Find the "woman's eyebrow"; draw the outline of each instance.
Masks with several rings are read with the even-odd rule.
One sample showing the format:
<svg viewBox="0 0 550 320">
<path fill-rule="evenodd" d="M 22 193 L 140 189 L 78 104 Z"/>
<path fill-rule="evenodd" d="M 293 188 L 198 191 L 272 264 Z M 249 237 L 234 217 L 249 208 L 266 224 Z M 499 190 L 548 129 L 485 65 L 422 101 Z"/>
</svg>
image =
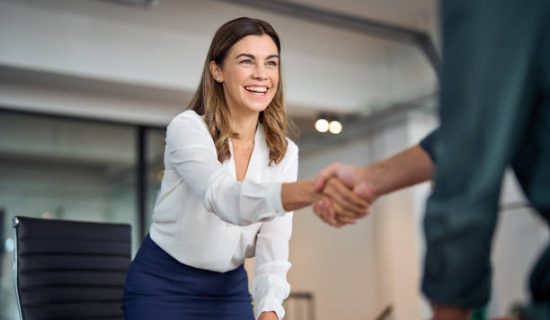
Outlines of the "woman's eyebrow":
<svg viewBox="0 0 550 320">
<path fill-rule="evenodd" d="M 237 59 L 241 57 L 245 57 L 253 59 L 255 59 L 255 56 L 251 54 L 247 53 L 242 53 L 238 55 L 237 54 L 236 59 Z"/>
<path fill-rule="evenodd" d="M 236 59 L 243 57 L 246 57 L 251 59 L 255 59 L 256 58 L 253 54 L 247 53 L 242 53 L 238 55 L 237 54 Z M 266 61 L 268 59 L 276 58 L 279 59 L 279 55 L 277 54 L 273 54 L 266 57 Z"/>
</svg>

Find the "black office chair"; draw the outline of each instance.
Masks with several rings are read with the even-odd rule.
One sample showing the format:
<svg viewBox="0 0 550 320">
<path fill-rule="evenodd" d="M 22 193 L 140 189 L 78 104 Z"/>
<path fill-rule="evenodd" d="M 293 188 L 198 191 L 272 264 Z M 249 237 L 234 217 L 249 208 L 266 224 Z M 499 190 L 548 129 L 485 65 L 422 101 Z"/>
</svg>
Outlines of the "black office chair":
<svg viewBox="0 0 550 320">
<path fill-rule="evenodd" d="M 15 217 L 13 221 L 16 237 L 15 271 L 16 277 L 16 290 L 21 319 L 26 320 L 81 319 L 124 319 L 121 307 L 124 280 L 131 258 L 131 226 L 126 224 L 97 223 Z"/>
</svg>

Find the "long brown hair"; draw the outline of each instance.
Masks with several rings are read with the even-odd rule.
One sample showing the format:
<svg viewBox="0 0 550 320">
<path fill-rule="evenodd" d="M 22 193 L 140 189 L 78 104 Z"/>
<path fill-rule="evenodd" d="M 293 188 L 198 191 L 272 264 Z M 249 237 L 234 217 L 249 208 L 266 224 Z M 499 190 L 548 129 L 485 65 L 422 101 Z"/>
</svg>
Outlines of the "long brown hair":
<svg viewBox="0 0 550 320">
<path fill-rule="evenodd" d="M 193 98 L 190 103 L 189 107 L 200 115 L 204 115 L 205 122 L 216 146 L 219 161 L 222 162 L 230 158 L 229 138 L 239 136 L 231 130 L 229 122 L 230 112 L 225 100 L 223 85 L 214 80 L 209 69 L 209 64 L 212 60 L 221 67 L 228 52 L 233 45 L 241 39 L 250 35 L 269 35 L 275 44 L 280 55 L 280 41 L 278 35 L 270 24 L 262 20 L 242 17 L 227 22 L 218 29 L 214 36 L 207 55 L 200 84 Z M 280 63 L 279 64 L 280 81 L 273 99 L 267 107 L 259 116 L 259 123 L 263 127 L 269 152 L 269 164 L 278 163 L 283 159 L 287 148 L 286 134 L 290 124 L 285 110 L 283 86 Z"/>
</svg>

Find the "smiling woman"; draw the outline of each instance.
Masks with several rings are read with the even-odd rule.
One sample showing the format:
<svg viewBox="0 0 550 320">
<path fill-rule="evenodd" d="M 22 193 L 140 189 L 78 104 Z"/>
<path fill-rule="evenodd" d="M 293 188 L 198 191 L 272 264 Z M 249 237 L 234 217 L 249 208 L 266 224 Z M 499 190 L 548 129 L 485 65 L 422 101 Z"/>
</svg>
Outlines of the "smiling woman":
<svg viewBox="0 0 550 320">
<path fill-rule="evenodd" d="M 246 18 L 240 18 L 228 22 L 221 27 L 214 37 L 206 60 L 200 85 L 191 103 L 191 109 L 204 117 L 210 133 L 214 140 L 220 161 L 228 159 L 230 155 L 229 150 L 229 140 L 232 134 L 238 133 L 233 126 L 219 125 L 224 123 L 230 118 L 234 125 L 240 123 L 241 115 L 259 113 L 261 127 L 266 131 L 266 142 L 270 149 L 270 161 L 280 162 L 285 153 L 287 141 L 286 137 L 288 122 L 284 104 L 284 90 L 282 82 L 280 59 L 280 41 L 277 34 L 270 24 L 262 20 Z"/>
<path fill-rule="evenodd" d="M 333 179 L 320 195 L 313 191 L 311 180 L 296 181 L 298 165 L 298 148 L 286 135 L 288 125 L 280 69 L 280 43 L 277 34 L 267 22 L 249 18 L 240 18 L 228 22 L 219 28 L 214 37 L 205 62 L 201 82 L 188 110 L 176 116 L 167 127 L 164 161 L 165 168 L 161 188 L 156 202 L 150 231 L 131 265 L 125 284 L 124 305 L 126 319 L 247 320 L 255 318 L 263 320 L 281 319 L 285 316 L 282 304 L 291 289 L 285 278 L 290 266 L 288 259 L 288 244 L 292 227 L 292 211 L 310 205 L 324 195 L 334 202 L 344 204 L 337 209 L 354 216 L 369 206 Z M 245 259 L 256 256 L 256 267 L 251 297 L 243 264 Z M 252 307 L 252 297 L 255 305 L 255 317 Z"/>
</svg>

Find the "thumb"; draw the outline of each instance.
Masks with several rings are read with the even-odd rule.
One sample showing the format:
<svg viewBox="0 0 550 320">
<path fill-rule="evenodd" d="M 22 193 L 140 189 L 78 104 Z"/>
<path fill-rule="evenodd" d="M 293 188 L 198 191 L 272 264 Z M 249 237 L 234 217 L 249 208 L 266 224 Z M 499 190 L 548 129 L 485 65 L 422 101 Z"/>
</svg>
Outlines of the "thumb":
<svg viewBox="0 0 550 320">
<path fill-rule="evenodd" d="M 315 192 L 321 192 L 324 187 L 326 183 L 331 177 L 335 176 L 339 166 L 340 165 L 336 163 L 327 167 L 320 172 L 315 179 L 313 186 Z"/>
<path fill-rule="evenodd" d="M 356 194 L 361 198 L 365 200 L 370 203 L 374 202 L 378 196 L 375 190 L 373 185 L 371 183 L 364 181 L 360 181 L 354 188 L 353 190 L 355 194 Z"/>
</svg>

